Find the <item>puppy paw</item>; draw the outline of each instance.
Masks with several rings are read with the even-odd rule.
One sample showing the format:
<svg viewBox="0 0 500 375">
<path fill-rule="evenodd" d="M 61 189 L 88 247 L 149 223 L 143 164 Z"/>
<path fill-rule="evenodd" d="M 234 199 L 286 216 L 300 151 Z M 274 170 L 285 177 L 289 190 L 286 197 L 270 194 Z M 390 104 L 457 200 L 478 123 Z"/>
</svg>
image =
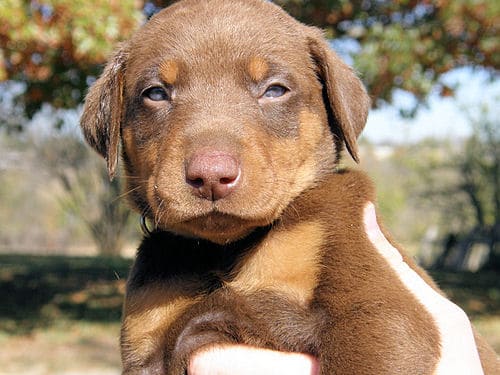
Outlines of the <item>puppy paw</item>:
<svg viewBox="0 0 500 375">
<path fill-rule="evenodd" d="M 219 345 L 240 343 L 241 338 L 238 325 L 233 317 L 227 312 L 208 312 L 191 319 L 178 337 L 175 346 L 172 357 L 169 374 L 177 375 L 180 369 L 184 375 L 190 359 L 193 354 L 198 351 L 207 349 L 209 347 Z"/>
</svg>

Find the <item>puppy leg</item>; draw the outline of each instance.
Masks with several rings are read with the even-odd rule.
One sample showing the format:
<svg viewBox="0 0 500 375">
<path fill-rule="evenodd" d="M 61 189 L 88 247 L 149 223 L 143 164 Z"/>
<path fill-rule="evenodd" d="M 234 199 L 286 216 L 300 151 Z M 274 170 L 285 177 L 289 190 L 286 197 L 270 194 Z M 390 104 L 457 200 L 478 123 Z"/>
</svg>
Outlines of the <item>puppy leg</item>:
<svg viewBox="0 0 500 375">
<path fill-rule="evenodd" d="M 310 311 L 306 308 L 275 292 L 269 291 L 264 291 L 245 296 L 235 293 L 229 288 L 222 288 L 195 306 L 183 317 L 185 324 L 180 332 L 169 332 L 177 338 L 169 365 L 169 374 L 177 374 L 186 368 L 194 353 L 205 350 L 211 347 L 218 347 L 230 344 L 239 344 L 288 352 L 297 352 L 318 355 L 318 332 L 324 317 L 323 313 Z"/>
</svg>

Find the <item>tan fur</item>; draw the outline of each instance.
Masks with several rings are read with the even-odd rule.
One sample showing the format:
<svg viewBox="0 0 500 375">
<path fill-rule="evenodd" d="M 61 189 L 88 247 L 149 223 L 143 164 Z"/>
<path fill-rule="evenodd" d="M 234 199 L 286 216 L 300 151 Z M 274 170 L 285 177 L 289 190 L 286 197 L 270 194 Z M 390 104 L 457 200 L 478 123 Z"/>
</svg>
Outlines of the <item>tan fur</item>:
<svg viewBox="0 0 500 375">
<path fill-rule="evenodd" d="M 298 223 L 295 227 L 285 230 L 278 230 L 272 233 L 251 255 L 245 262 L 244 268 L 238 270 L 233 280 L 227 283 L 230 288 L 234 288 L 237 292 L 249 295 L 259 291 L 268 290 L 277 292 L 299 302 L 305 307 L 310 301 L 317 284 L 318 270 L 320 258 L 320 254 L 325 236 L 320 223 L 315 222 Z"/>
<path fill-rule="evenodd" d="M 161 343 L 162 335 L 188 307 L 196 303 L 197 299 L 179 295 L 177 289 L 172 289 L 166 288 L 161 285 L 156 285 L 147 289 L 147 291 L 142 291 L 128 295 L 124 307 L 124 317 L 122 325 L 122 345 L 124 349 L 122 355 L 126 361 L 134 365 L 145 365 L 144 358 L 148 359 L 156 353 Z M 135 353 L 140 354 L 138 357 Z"/>
<path fill-rule="evenodd" d="M 133 302 L 138 304 L 143 303 L 140 307 L 140 311 L 134 311 L 125 307 L 124 314 L 125 318 L 123 322 L 124 344 L 127 348 L 133 348 L 133 352 L 141 353 L 141 357 L 143 356 L 148 357 L 156 351 L 161 343 L 159 339 L 159 332 L 169 327 L 182 312 L 195 302 L 195 300 L 181 297 L 174 298 L 163 295 L 160 295 L 161 299 L 169 302 L 165 305 L 155 306 L 144 311 L 145 307 L 150 306 L 147 301 L 142 300 L 140 297 L 129 297 L 137 299 Z M 151 291 L 147 291 L 146 299 L 149 300 L 158 297 L 158 293 L 151 293 Z"/>
<path fill-rule="evenodd" d="M 304 110 L 299 113 L 299 120 L 301 124 L 300 131 L 300 137 L 302 144 L 300 148 L 302 150 L 315 150 L 320 143 L 322 137 L 325 137 L 324 128 L 320 125 L 325 121 L 319 116 L 313 112 L 308 110 Z"/>
<path fill-rule="evenodd" d="M 253 80 L 258 82 L 265 78 L 265 77 L 268 72 L 269 67 L 267 63 L 263 58 L 259 57 L 252 57 L 248 65 L 248 70 L 250 75 Z"/>
<path fill-rule="evenodd" d="M 179 73 L 179 68 L 178 64 L 174 61 L 170 60 L 166 60 L 160 64 L 160 74 L 161 76 L 167 84 L 171 85 L 175 84 Z"/>
</svg>

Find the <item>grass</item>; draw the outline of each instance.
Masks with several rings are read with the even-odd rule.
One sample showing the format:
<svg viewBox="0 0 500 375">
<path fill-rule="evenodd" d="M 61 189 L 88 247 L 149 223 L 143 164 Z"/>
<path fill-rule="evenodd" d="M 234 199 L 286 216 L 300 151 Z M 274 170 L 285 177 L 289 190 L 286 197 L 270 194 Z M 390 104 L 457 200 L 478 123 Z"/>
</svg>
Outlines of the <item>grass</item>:
<svg viewBox="0 0 500 375">
<path fill-rule="evenodd" d="M 125 287 L 125 281 L 131 261 L 117 258 L 45 256 L 0 255 L 0 294 L 2 301 L 0 305 L 0 331 L 13 334 L 29 333 L 34 329 L 49 327 L 59 320 L 81 320 L 89 322 L 119 322 L 122 300 Z"/>
<path fill-rule="evenodd" d="M 120 366 L 118 344 L 121 310 L 126 278 L 131 260 L 118 258 L 0 255 L 0 347 L 1 375 L 12 374 L 40 375 L 99 374 L 103 375 L 120 374 Z"/>
<path fill-rule="evenodd" d="M 125 286 L 125 279 L 132 260 L 115 258 L 8 255 L 0 255 L 0 358 L 0 375 L 14 374 L 41 375 L 97 374 L 106 375 L 120 374 L 118 343 L 121 307 Z M 432 274 L 449 296 L 467 312 L 483 336 L 500 352 L 500 279 L 497 273 L 491 271 L 476 274 L 440 272 Z"/>
<path fill-rule="evenodd" d="M 119 327 L 119 322 L 105 323 L 78 321 L 63 321 L 47 327 L 34 329 L 28 334 L 3 334 L 0 338 L 0 345 L 2 349 L 0 353 L 0 362 L 2 366 L 0 374 L 5 375 L 23 374 L 28 375 L 74 375 L 78 374 L 93 375 L 120 375 L 119 349 L 118 345 Z"/>
</svg>

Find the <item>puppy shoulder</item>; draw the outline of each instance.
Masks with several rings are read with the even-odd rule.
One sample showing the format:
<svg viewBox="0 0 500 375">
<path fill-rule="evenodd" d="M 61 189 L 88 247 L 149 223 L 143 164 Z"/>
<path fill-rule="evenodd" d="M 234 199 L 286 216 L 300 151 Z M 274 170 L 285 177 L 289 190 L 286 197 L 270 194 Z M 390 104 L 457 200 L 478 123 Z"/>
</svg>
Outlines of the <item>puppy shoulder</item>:
<svg viewBox="0 0 500 375">
<path fill-rule="evenodd" d="M 363 205 L 367 201 L 375 201 L 376 195 L 374 185 L 370 177 L 365 172 L 352 169 L 343 169 L 329 176 L 328 180 L 325 183 L 328 193 L 327 195 L 335 199 L 340 199 L 343 201 L 349 201 L 353 203 L 356 201 L 362 201 Z"/>
</svg>

